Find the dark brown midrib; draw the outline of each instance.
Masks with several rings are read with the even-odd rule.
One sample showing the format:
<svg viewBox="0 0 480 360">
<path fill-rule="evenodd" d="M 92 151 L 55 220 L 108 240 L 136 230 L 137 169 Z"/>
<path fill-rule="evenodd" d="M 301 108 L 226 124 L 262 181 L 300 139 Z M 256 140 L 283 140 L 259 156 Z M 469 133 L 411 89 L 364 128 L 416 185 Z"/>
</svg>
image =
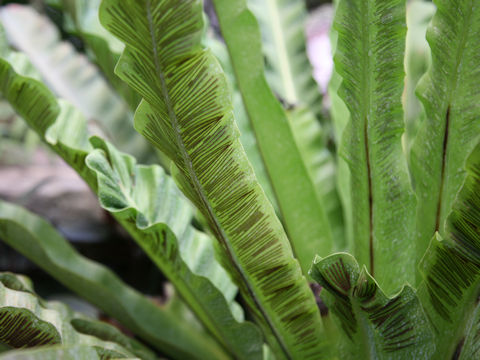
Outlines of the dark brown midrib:
<svg viewBox="0 0 480 360">
<path fill-rule="evenodd" d="M 364 136 L 365 150 L 367 170 L 368 188 L 368 195 L 369 217 L 369 247 L 370 269 L 370 274 L 374 277 L 374 255 L 373 232 L 373 206 L 372 183 L 370 157 L 368 137 L 368 121 L 365 117 L 364 126 Z"/>
<path fill-rule="evenodd" d="M 448 144 L 449 135 L 450 115 L 450 105 L 449 105 L 446 112 L 446 120 L 444 137 L 443 141 L 442 160 L 442 164 L 439 197 L 436 212 L 435 232 L 439 231 L 440 227 L 441 212 L 443 197 L 444 182 L 446 166 L 446 160 Z"/>
<path fill-rule="evenodd" d="M 253 301 L 257 306 L 258 310 L 262 315 L 266 324 L 267 324 L 287 359 L 293 359 L 283 341 L 282 337 L 277 331 L 270 318 L 257 298 L 254 291 L 249 283 L 247 278 L 239 264 L 234 252 L 231 248 L 231 246 L 227 240 L 228 239 L 217 219 L 204 193 L 203 188 L 198 179 L 189 155 L 185 149 L 185 146 L 182 138 L 178 131 L 175 131 L 177 144 L 179 146 L 187 168 L 192 178 L 192 182 L 204 206 L 208 211 L 208 216 L 213 227 L 212 231 L 218 236 L 228 250 L 227 255 L 230 259 L 235 269 L 243 280 L 245 288 Z M 158 61 L 158 53 L 157 46 L 151 13 L 151 1 L 147 0 L 146 4 L 149 27 L 154 55 L 154 64 L 162 86 L 162 92 L 165 97 L 169 116 L 175 129 L 179 129 L 178 120 L 171 104 L 169 92 L 167 88 L 166 83 L 161 64 Z M 214 322 L 214 319 L 210 319 Z"/>
</svg>

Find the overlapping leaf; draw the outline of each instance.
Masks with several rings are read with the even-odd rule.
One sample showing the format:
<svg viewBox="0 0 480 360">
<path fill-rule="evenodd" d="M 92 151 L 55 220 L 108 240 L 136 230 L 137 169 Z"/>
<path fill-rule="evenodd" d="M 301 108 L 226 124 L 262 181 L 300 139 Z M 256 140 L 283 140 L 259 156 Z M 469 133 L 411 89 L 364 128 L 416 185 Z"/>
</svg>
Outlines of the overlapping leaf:
<svg viewBox="0 0 480 360">
<path fill-rule="evenodd" d="M 344 250 L 346 246 L 345 226 L 343 216 L 343 209 L 337 189 L 337 165 L 332 154 L 327 147 L 327 139 L 328 135 L 311 111 L 304 108 L 298 107 L 287 111 L 287 114 L 295 140 L 306 165 L 310 177 L 314 183 L 315 187 L 326 213 L 334 241 L 333 248 L 337 250 Z"/>
<path fill-rule="evenodd" d="M 130 233 L 147 252 L 158 265 L 175 257 L 175 262 L 162 264 L 162 268 L 185 299 L 196 313 L 200 320 L 207 321 L 206 326 L 236 353 L 236 356 L 257 356 L 260 350 L 260 339 L 252 325 L 240 324 L 230 315 L 226 297 L 231 304 L 235 289 L 226 274 L 221 272 L 213 257 L 211 240 L 204 235 L 196 234 L 190 226 L 191 212 L 187 209 L 185 201 L 177 195 L 162 199 L 162 189 L 133 187 L 129 190 L 149 199 L 149 203 L 133 204 L 141 208 L 127 208 L 127 214 L 138 214 L 140 229 L 135 220 L 122 218 L 123 213 L 112 203 L 104 202 L 106 209 L 123 224 Z M 70 106 L 64 103 L 59 105 L 51 93 L 39 82 L 17 75 L 7 63 L 0 60 L 0 77 L 3 93 L 25 120 L 48 142 L 50 146 L 72 166 L 97 193 L 108 193 L 116 185 L 118 193 L 123 196 L 121 184 L 111 184 L 106 181 L 101 188 L 97 178 L 98 172 L 105 171 L 110 175 L 115 176 L 134 164 L 132 158 L 115 152 L 119 168 L 95 168 L 95 172 L 85 165 L 86 156 L 93 150 L 89 143 L 85 120 Z M 183 338 L 185 342 L 194 342 L 183 350 L 178 348 L 171 354 L 182 354 L 186 348 L 192 357 L 221 357 L 225 354 L 206 337 L 198 334 L 198 339 L 191 338 L 187 330 Z M 160 184 L 165 178 L 161 179 L 162 169 L 155 166 L 143 169 L 147 174 L 145 185 Z M 174 218 L 172 211 L 160 215 L 156 210 L 173 211 L 181 208 L 187 212 L 179 213 L 188 216 Z M 157 215 L 159 219 L 163 216 L 173 223 L 148 223 L 147 219 L 153 220 Z M 94 144 L 104 150 L 107 145 L 112 153 L 114 148 L 97 139 Z M 209 280 L 202 278 L 207 275 L 224 293 L 216 289 Z M 96 160 L 105 165 L 110 163 L 101 162 L 100 151 L 96 151 Z M 168 244 L 167 248 L 150 248 L 151 245 Z M 130 180 L 124 172 L 121 177 L 126 183 L 131 184 Z M 181 228 L 182 234 L 172 233 L 169 225 L 174 226 L 173 231 Z M 180 251 L 166 252 L 174 250 L 180 240 Z M 245 331 L 241 337 L 233 329 Z M 170 331 L 169 337 L 182 339 Z M 157 330 L 161 347 L 162 332 Z M 215 302 L 213 306 L 204 306 L 208 302 Z M 185 235 L 190 237 L 183 239 L 177 235 Z M 205 344 L 196 343 L 200 338 Z M 212 312 L 217 314 L 220 318 L 213 317 Z M 202 240 L 204 245 L 195 242 Z M 236 308 L 238 314 L 238 305 L 231 305 Z M 153 191 L 150 195 L 145 191 Z M 247 338 L 249 342 L 241 342 Z"/>
<path fill-rule="evenodd" d="M 133 115 L 129 108 L 108 85 L 100 72 L 83 54 L 79 54 L 70 43 L 61 41 L 59 32 L 49 20 L 38 13 L 31 7 L 16 5 L 10 5 L 0 9 L 0 20 L 4 26 L 11 43 L 25 54 L 47 84 L 58 96 L 66 99 L 77 107 L 90 122 L 100 128 L 120 148 L 133 154 L 144 160 L 151 158 L 154 153 L 147 143 L 132 128 L 132 121 Z M 21 73 L 28 76 L 31 74 Z"/>
<path fill-rule="evenodd" d="M 105 341 L 92 335 L 77 332 L 71 323 L 75 318 L 90 321 L 80 314 L 75 313 L 64 304 L 53 302 L 45 302 L 38 298 L 35 293 L 12 289 L 6 286 L 4 282 L 0 280 L 0 342 L 4 343 L 13 348 L 19 348 L 58 344 L 67 345 L 87 345 L 93 349 L 105 359 L 114 358 L 131 358 L 132 354 L 126 348 L 115 342 Z M 154 359 L 153 353 L 146 352 L 144 359 Z M 104 324 L 110 331 L 114 331 L 110 325 Z"/>
<path fill-rule="evenodd" d="M 288 0 L 248 0 L 247 5 L 259 22 L 262 38 L 262 47 L 266 62 L 265 67 L 265 76 L 274 93 L 288 104 L 307 108 L 315 114 L 318 118 L 322 118 L 322 98 L 318 86 L 312 76 L 311 66 L 306 53 L 305 23 L 307 16 L 304 2 Z"/>
<path fill-rule="evenodd" d="M 324 288 L 321 295 L 329 308 L 337 319 L 345 337 L 340 350 L 340 355 L 350 359 L 431 359 L 435 347 L 433 340 L 434 336 L 420 303 L 411 287 L 405 286 L 399 293 L 392 297 L 387 297 L 367 271 L 364 265 L 361 271 L 357 262 L 351 255 L 344 253 L 338 253 L 322 259 L 318 257 L 314 261 L 310 274 Z"/>
<path fill-rule="evenodd" d="M 230 283 L 224 281 L 228 276 L 218 263 L 212 260 L 214 256 L 211 241 L 206 235 L 194 229 L 185 219 L 192 219 L 191 207 L 184 201 L 178 201 L 181 196 L 172 179 L 166 176 L 161 167 L 136 165 L 132 157 L 118 152 L 110 145 L 98 138 L 92 138 L 92 142 L 96 149 L 87 156 L 87 164 L 96 174 L 98 181 L 98 194 L 102 207 L 111 212 L 136 239 L 139 244 L 169 279 L 202 322 L 223 344 L 230 351 L 238 358 L 253 359 L 261 359 L 261 335 L 252 324 L 237 322 L 233 317 L 225 299 L 217 288 L 221 289 L 229 302 L 233 303 L 233 299 L 236 294 L 236 288 Z"/>
<path fill-rule="evenodd" d="M 288 240 L 272 208 L 258 184 L 238 138 L 238 130 L 235 126 L 225 78 L 217 61 L 210 52 L 201 49 L 200 40 L 203 27 L 201 1 L 130 1 L 107 0 L 102 3 L 100 18 L 103 25 L 127 44 L 117 68 L 118 74 L 145 98 L 136 113 L 136 128 L 173 160 L 176 166 L 173 171 L 182 190 L 203 213 L 220 244 L 225 262 L 234 276 L 250 308 L 263 328 L 269 343 L 279 358 L 320 358 L 322 350 L 320 317 L 312 294 L 292 254 Z"/>
<path fill-rule="evenodd" d="M 238 85 L 250 120 L 253 126 L 264 162 L 272 183 L 286 229 L 295 254 L 298 258 L 305 275 L 309 268 L 312 254 L 317 253 L 327 255 L 332 250 L 332 235 L 324 208 L 296 143 L 285 112 L 266 82 L 264 71 L 260 31 L 254 16 L 248 9 L 245 0 L 213 0 L 222 33 L 230 54 Z"/>
<path fill-rule="evenodd" d="M 350 120 L 343 134 L 341 151 L 351 171 L 352 218 L 355 255 L 360 263 L 367 265 L 370 272 L 388 294 L 394 292 L 406 281 L 414 282 L 414 223 L 415 201 L 411 186 L 401 142 L 404 125 L 401 100 L 404 74 L 403 66 L 406 28 L 405 23 L 405 0 L 342 0 L 338 5 L 334 27 L 339 34 L 335 58 L 336 70 L 343 80 L 338 93 L 349 109 Z"/>
<path fill-rule="evenodd" d="M 480 11 L 477 0 L 433 1 L 437 6 L 437 11 L 427 32 L 427 39 L 430 45 L 432 56 L 432 63 L 427 73 L 423 78 L 417 88 L 417 93 L 425 109 L 426 116 L 414 142 L 411 152 L 411 169 L 418 199 L 416 244 L 417 248 L 417 262 L 421 259 L 436 230 L 443 236 L 445 220 L 450 212 L 452 204 L 465 178 L 464 164 L 467 157 L 478 141 L 480 132 L 480 109 L 478 105 L 480 101 L 480 45 L 478 41 L 480 34 Z"/>
<path fill-rule="evenodd" d="M 98 17 L 98 12 L 101 0 L 62 0 L 63 9 L 63 13 L 68 20 L 67 23 L 73 32 L 77 33 L 83 40 L 87 48 L 87 54 L 100 68 L 110 84 L 128 104 L 133 112 L 138 105 L 141 99 L 135 91 L 134 91 L 118 77 L 114 73 L 114 69 L 117 62 L 124 47 L 122 43 L 101 26 Z"/>
<path fill-rule="evenodd" d="M 69 243 L 52 227 L 40 218 L 17 206 L 0 201 L 0 238 L 5 242 L 50 273 L 53 277 L 113 317 L 117 319 L 131 330 L 158 348 L 167 351 L 171 351 L 178 356 L 187 356 L 198 355 L 187 350 L 189 346 L 201 355 L 203 347 L 208 347 L 208 339 L 203 338 L 202 334 L 192 329 L 169 312 L 162 309 L 125 284 L 110 271 L 103 266 L 87 259 L 77 253 Z M 1 279 L 7 285 L 22 291 L 29 290 L 24 287 L 19 289 L 18 280 L 14 287 L 11 279 Z M 145 350 L 131 343 L 132 352 L 143 354 Z M 203 356 L 209 356 L 210 352 L 205 352 Z M 142 354 L 141 358 L 149 358 Z M 191 338 L 195 339 L 193 345 Z"/>
<path fill-rule="evenodd" d="M 467 176 L 465 182 L 454 203 L 452 212 L 447 219 L 443 237 L 437 234 L 432 240 L 428 249 L 420 265 L 424 283 L 420 284 L 419 295 L 437 334 L 435 358 L 477 359 L 479 355 L 480 341 L 478 337 L 479 321 L 480 266 L 480 146 L 477 146 L 467 161 Z"/>
</svg>

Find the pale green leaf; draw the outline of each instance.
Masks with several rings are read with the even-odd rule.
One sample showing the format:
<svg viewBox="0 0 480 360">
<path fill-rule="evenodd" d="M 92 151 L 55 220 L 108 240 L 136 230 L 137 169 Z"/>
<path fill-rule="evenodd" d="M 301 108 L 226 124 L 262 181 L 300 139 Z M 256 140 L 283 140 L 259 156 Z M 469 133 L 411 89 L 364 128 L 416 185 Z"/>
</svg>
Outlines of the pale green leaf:
<svg viewBox="0 0 480 360">
<path fill-rule="evenodd" d="M 109 33 L 106 29 L 101 26 L 98 16 L 98 12 L 101 0 L 61 0 L 63 5 L 64 15 L 68 21 L 67 22 L 72 28 L 71 30 L 80 36 L 83 40 L 87 49 L 87 54 L 98 66 L 107 79 L 109 83 L 129 105 L 131 110 L 134 111 L 141 99 L 135 91 L 134 91 L 117 76 L 114 73 L 114 68 L 125 45 Z"/>
<path fill-rule="evenodd" d="M 407 8 L 407 27 L 408 27 L 406 40 L 405 63 L 406 74 L 405 83 L 405 90 L 403 98 L 405 113 L 405 123 L 404 147 L 408 155 L 410 151 L 413 141 L 425 117 L 422 105 L 414 93 L 419 80 L 425 74 L 430 63 L 431 56 L 427 41 L 425 37 L 428 25 L 436 9 L 434 4 L 430 1 L 418 0 L 408 1 Z"/>
<path fill-rule="evenodd" d="M 343 215 L 343 209 L 337 189 L 337 165 L 334 157 L 327 147 L 327 139 L 328 135 L 320 123 L 315 117 L 311 111 L 305 108 L 298 107 L 291 110 L 287 110 L 287 114 L 296 143 L 306 165 L 310 177 L 314 183 L 316 192 L 321 200 L 327 216 L 334 240 L 333 246 L 337 251 L 344 250 L 346 246 L 345 227 Z"/>
</svg>

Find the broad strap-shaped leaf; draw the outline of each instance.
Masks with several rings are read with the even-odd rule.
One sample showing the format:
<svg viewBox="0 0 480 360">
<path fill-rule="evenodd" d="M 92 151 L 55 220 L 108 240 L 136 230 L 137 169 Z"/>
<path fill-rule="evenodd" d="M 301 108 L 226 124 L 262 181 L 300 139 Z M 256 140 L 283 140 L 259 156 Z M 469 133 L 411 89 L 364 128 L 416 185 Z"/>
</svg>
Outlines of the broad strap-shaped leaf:
<svg viewBox="0 0 480 360">
<path fill-rule="evenodd" d="M 103 266 L 85 258 L 76 252 L 70 244 L 50 225 L 40 218 L 18 206 L 4 202 L 0 202 L 0 238 L 6 243 L 40 266 L 58 281 L 104 311 L 104 312 L 117 319 L 125 326 L 159 349 L 168 353 L 177 358 L 190 357 L 199 359 L 215 355 L 215 349 L 210 349 L 209 339 L 183 322 L 168 311 L 164 310 L 125 284 L 109 270 Z M 137 345 L 132 345 L 132 352 L 136 352 Z"/>
<path fill-rule="evenodd" d="M 478 337 L 479 318 L 480 268 L 480 148 L 478 144 L 467 162 L 467 176 L 465 182 L 454 203 L 452 211 L 446 221 L 445 229 L 443 237 L 438 234 L 432 239 L 431 243 L 420 264 L 420 269 L 424 279 L 419 289 L 419 295 L 436 332 L 436 358 L 476 359 L 479 355 L 480 341 Z"/>
<path fill-rule="evenodd" d="M 477 0 L 444 1 L 446 0 L 433 1 L 437 6 L 437 11 L 427 32 L 427 39 L 430 45 L 432 56 L 432 63 L 427 73 L 422 79 L 417 88 L 417 93 L 425 109 L 426 116 L 414 142 L 410 157 L 412 173 L 418 198 L 416 243 L 417 249 L 417 262 L 421 259 L 431 239 L 436 231 L 444 236 L 444 223 L 451 209 L 452 204 L 465 178 L 465 160 L 478 142 L 480 130 L 480 89 L 478 85 L 480 81 L 480 12 Z"/>
<path fill-rule="evenodd" d="M 322 100 L 318 85 L 313 79 L 311 71 L 311 66 L 307 57 L 305 46 L 305 31 L 306 11 L 304 2 L 286 0 L 250 0 L 246 3 L 258 21 L 262 36 L 262 48 L 265 59 L 265 75 L 268 83 L 277 97 L 283 100 L 291 130 L 297 147 L 315 188 L 319 200 L 326 213 L 334 241 L 334 249 L 344 249 L 343 218 L 341 205 L 336 189 L 336 183 L 335 162 L 326 145 L 327 133 L 325 120 L 321 126 L 319 119 L 324 120 L 322 114 Z M 308 266 L 311 260 L 311 253 L 309 253 Z"/>
<path fill-rule="evenodd" d="M 322 349 L 320 316 L 313 296 L 296 260 L 281 225 L 263 191 L 258 184 L 238 138 L 238 130 L 234 122 L 226 81 L 219 64 L 210 52 L 200 49 L 200 39 L 203 28 L 201 1 L 130 1 L 108 0 L 102 3 L 100 18 L 103 25 L 127 44 L 117 68 L 118 74 L 145 98 L 136 113 L 135 127 L 174 161 L 175 165 L 172 171 L 182 190 L 204 215 L 220 245 L 224 263 L 232 273 L 250 309 L 263 329 L 269 343 L 279 358 L 320 358 Z"/>
<path fill-rule="evenodd" d="M 311 66 L 307 56 L 306 48 L 305 24 L 307 17 L 304 1 L 286 0 L 247 0 L 247 5 L 255 16 L 259 24 L 262 37 L 262 47 L 265 58 L 265 76 L 274 93 L 288 104 L 308 108 L 319 118 L 322 118 L 322 99 L 319 87 L 313 78 Z"/>
<path fill-rule="evenodd" d="M 352 359 L 430 359 L 434 350 L 433 334 L 421 305 L 412 287 L 406 286 L 397 294 L 392 297 L 386 296 L 364 266 L 361 270 L 356 260 L 351 255 L 344 253 L 338 253 L 325 258 L 316 257 L 309 275 L 323 287 L 321 297 L 335 316 L 345 336 L 344 341 L 340 349 L 340 356 Z"/>
<path fill-rule="evenodd" d="M 233 302 L 237 288 L 227 280 L 228 276 L 224 269 L 215 261 L 211 239 L 204 234 L 194 229 L 185 219 L 192 219 L 191 208 L 178 191 L 173 180 L 166 175 L 160 167 L 136 165 L 132 157 L 118 152 L 110 145 L 98 138 L 91 138 L 96 149 L 87 156 L 87 165 L 96 173 L 98 181 L 98 194 L 102 207 L 113 214 L 174 285 L 182 297 L 204 324 L 227 349 L 238 358 L 249 359 L 261 359 L 262 353 L 261 333 L 250 323 L 240 323 L 235 320 L 224 297 Z M 217 288 L 223 289 L 225 296 L 220 292 Z"/>
<path fill-rule="evenodd" d="M 401 100 L 404 74 L 403 66 L 406 28 L 405 23 L 405 0 L 341 0 L 338 6 L 334 26 L 339 35 L 334 59 L 336 70 L 343 80 L 338 93 L 349 109 L 350 120 L 343 134 L 341 153 L 350 167 L 353 219 L 354 253 L 359 262 L 366 265 L 371 273 L 387 293 L 395 292 L 407 281 L 414 283 L 414 225 L 415 199 L 411 187 L 401 140 L 404 124 Z"/>
<path fill-rule="evenodd" d="M 82 315 L 74 312 L 64 304 L 55 302 L 46 302 L 42 300 L 34 293 L 10 289 L 0 280 L 0 341 L 13 348 L 20 348 L 59 344 L 66 345 L 88 345 L 94 349 L 100 354 L 115 354 L 115 358 L 122 358 L 133 357 L 131 353 L 118 343 L 110 341 L 105 341 L 90 334 L 77 332 L 71 323 L 75 318 L 89 320 Z M 153 353 L 145 352 L 146 360 L 155 358 Z M 103 325 L 111 331 L 112 325 Z M 114 356 L 105 356 L 106 359 Z"/>
<path fill-rule="evenodd" d="M 85 159 L 92 149 L 88 142 L 88 137 L 85 119 L 69 105 L 65 103 L 58 104 L 54 97 L 43 84 L 31 79 L 20 76 L 14 72 L 9 64 L 0 59 L 0 78 L 1 90 L 16 110 L 63 159 L 78 172 L 94 191 L 98 191 L 96 173 L 86 166 Z M 140 326 L 138 330 L 140 335 L 172 356 L 182 356 L 183 352 L 182 348 L 188 349 L 191 356 L 220 358 L 224 356 L 224 352 L 207 337 L 199 333 L 186 331 L 183 337 L 178 337 L 174 330 L 167 332 L 167 340 L 162 337 L 166 334 L 155 327 L 145 329 Z M 198 259 L 204 258 L 203 252 L 197 251 L 195 257 L 191 256 L 186 257 L 194 267 Z M 126 229 L 136 232 L 131 235 L 136 239 L 142 239 L 142 230 L 130 226 Z M 183 324 L 171 324 L 172 328 L 182 332 Z M 180 340 L 186 344 L 179 349 L 174 346 L 177 342 L 173 340 Z M 221 283 L 230 283 L 224 275 Z M 232 293 L 225 293 L 225 297 L 233 297 Z M 191 219 L 187 217 L 183 219 L 188 224 Z M 226 289 L 232 289 L 231 285 L 227 285 L 222 291 Z M 210 256 L 209 262 L 215 262 L 214 258 Z M 148 320 L 140 325 L 149 325 Z M 153 262 L 158 262 L 159 258 L 154 258 Z M 162 234 L 158 234 L 159 238 L 163 238 Z M 173 341 L 172 346 L 166 345 Z M 161 326 L 161 321 L 155 326 Z M 42 260 L 39 265 L 44 265 Z M 151 251 L 148 255 L 154 255 Z M 229 335 L 228 331 L 225 336 Z"/>
<path fill-rule="evenodd" d="M 148 160 L 154 153 L 148 143 L 132 129 L 132 123 L 133 115 L 129 108 L 109 86 L 100 72 L 83 54 L 79 54 L 70 43 L 61 41 L 59 33 L 55 26 L 46 18 L 38 13 L 31 7 L 15 5 L 0 8 L 0 20 L 3 24 L 10 42 L 23 53 L 27 55 L 33 65 L 41 75 L 47 85 L 60 97 L 67 99 L 70 103 L 74 104 L 91 123 L 95 124 L 120 148 L 133 154 L 143 160 Z"/>
<path fill-rule="evenodd" d="M 251 123 L 255 132 L 261 153 L 274 189 L 282 216 L 291 244 L 305 274 L 307 273 L 313 254 L 319 253 L 325 256 L 331 252 L 333 240 L 331 231 L 322 201 L 315 188 L 292 132 L 286 113 L 268 85 L 265 77 L 260 30 L 255 18 L 248 9 L 245 0 L 213 0 L 222 33 L 228 48 L 236 78 Z"/>
<path fill-rule="evenodd" d="M 346 105 L 340 97 L 338 91 L 342 83 L 342 79 L 334 67 L 328 87 L 328 94 L 331 104 L 330 109 L 330 113 L 332 124 L 334 138 L 337 145 L 336 159 L 336 179 L 337 191 L 342 205 L 343 213 L 345 238 L 347 244 L 346 249 L 353 249 L 353 224 L 352 193 L 350 187 L 351 179 L 350 181 L 351 174 L 348 164 L 339 152 L 339 149 L 344 131 L 350 119 L 349 111 Z M 333 26 L 330 30 L 330 39 L 332 55 L 336 52 L 338 38 L 338 34 Z M 337 7 L 338 0 L 333 2 Z"/>
<path fill-rule="evenodd" d="M 333 246 L 338 252 L 346 248 L 345 226 L 343 216 L 343 209 L 337 189 L 337 179 L 336 162 L 333 155 L 327 147 L 327 139 L 328 135 L 325 129 L 318 121 L 310 110 L 300 107 L 296 107 L 286 112 L 289 119 L 293 135 L 307 167 L 307 171 L 315 185 L 316 190 L 324 208 L 330 225 L 333 237 L 335 240 Z"/>
</svg>

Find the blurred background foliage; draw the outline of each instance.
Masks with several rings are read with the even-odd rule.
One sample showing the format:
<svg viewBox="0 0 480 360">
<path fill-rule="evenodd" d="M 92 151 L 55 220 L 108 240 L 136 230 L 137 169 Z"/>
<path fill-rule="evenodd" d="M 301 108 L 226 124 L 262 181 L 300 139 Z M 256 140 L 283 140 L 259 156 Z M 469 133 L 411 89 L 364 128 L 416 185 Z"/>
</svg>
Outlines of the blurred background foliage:
<svg viewBox="0 0 480 360">
<path fill-rule="evenodd" d="M 140 99 L 111 72 L 122 49 L 118 42 L 101 28 L 95 13 L 89 12 L 93 6 L 81 0 L 34 0 L 10 1 L 2 0 L 0 4 L 0 56 L 7 47 L 22 51 L 33 65 L 31 75 L 45 82 L 59 96 L 65 98 L 78 107 L 88 119 L 92 130 L 111 140 L 122 150 L 134 154 L 142 163 L 161 162 L 168 171 L 168 163 L 162 155 L 155 152 L 132 127 L 132 115 Z M 37 137 L 13 111 L 7 103 L 0 98 L 0 198 L 20 204 L 48 219 L 81 253 L 110 267 L 126 282 L 137 289 L 159 299 L 166 297 L 164 277 L 147 257 L 98 205 L 98 201 L 73 171 L 47 149 Z M 415 96 L 415 85 L 427 69 L 430 56 L 424 34 L 435 9 L 430 1 L 409 1 L 407 13 L 408 28 L 404 101 L 409 104 L 405 111 L 406 131 L 403 145 L 408 149 L 423 117 L 422 108 Z M 337 88 L 341 80 L 335 73 L 330 81 L 332 68 L 331 41 L 335 44 L 334 34 L 330 40 L 330 30 L 333 14 L 333 6 L 329 0 L 305 0 L 309 13 L 305 28 L 307 39 L 307 51 L 314 69 L 314 76 L 324 97 L 322 105 L 328 108 L 339 99 L 329 97 L 327 87 Z M 34 281 L 38 294 L 43 297 L 66 300 L 76 310 L 102 317 L 96 310 L 73 295 L 26 259 L 0 242 L 0 270 L 26 274 Z M 214 28 L 216 21 L 210 2 L 206 0 L 205 9 Z M 334 153 L 336 136 L 332 135 L 328 145 Z M 202 220 L 199 216 L 194 225 L 201 228 Z M 20 55 L 15 61 L 20 64 L 22 60 Z M 347 111 L 339 106 L 336 111 Z M 99 0 L 89 0 L 95 4 Z"/>
</svg>

